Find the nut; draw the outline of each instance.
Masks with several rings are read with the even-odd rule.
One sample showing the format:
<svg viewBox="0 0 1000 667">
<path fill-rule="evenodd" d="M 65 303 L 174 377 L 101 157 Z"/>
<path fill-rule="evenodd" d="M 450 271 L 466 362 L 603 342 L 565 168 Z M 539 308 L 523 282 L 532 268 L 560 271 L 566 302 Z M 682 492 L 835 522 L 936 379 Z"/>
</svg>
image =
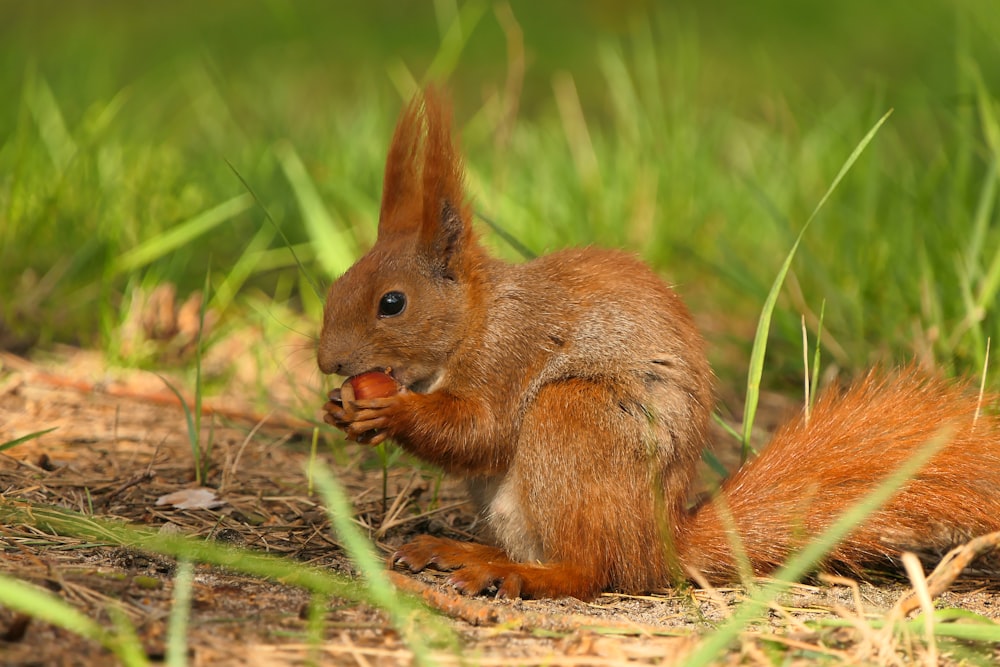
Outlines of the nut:
<svg viewBox="0 0 1000 667">
<path fill-rule="evenodd" d="M 373 371 L 353 376 L 344 383 L 349 384 L 353 392 L 352 400 L 362 400 L 376 398 L 386 398 L 395 395 L 399 390 L 399 386 L 395 379 L 383 372 Z"/>
</svg>

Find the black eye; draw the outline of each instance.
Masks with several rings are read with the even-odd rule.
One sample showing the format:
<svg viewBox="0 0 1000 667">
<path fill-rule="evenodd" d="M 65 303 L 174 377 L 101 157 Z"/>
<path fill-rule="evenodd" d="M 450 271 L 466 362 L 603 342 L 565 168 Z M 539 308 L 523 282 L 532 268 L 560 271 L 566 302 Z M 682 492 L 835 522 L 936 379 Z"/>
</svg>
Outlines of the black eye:
<svg viewBox="0 0 1000 667">
<path fill-rule="evenodd" d="M 384 318 L 397 316 L 402 313 L 406 305 L 406 297 L 403 293 L 396 291 L 390 291 L 383 295 L 379 301 L 378 312 L 378 316 Z"/>
</svg>

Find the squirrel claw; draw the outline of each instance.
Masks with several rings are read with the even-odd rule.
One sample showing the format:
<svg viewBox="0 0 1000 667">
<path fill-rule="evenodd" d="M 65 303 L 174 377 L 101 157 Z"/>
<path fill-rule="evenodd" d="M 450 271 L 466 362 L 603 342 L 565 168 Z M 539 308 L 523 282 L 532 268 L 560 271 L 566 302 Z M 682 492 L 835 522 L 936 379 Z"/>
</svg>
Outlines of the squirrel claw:
<svg viewBox="0 0 1000 667">
<path fill-rule="evenodd" d="M 436 555 L 431 553 L 426 553 L 418 549 L 412 548 L 414 543 L 409 543 L 394 552 L 390 558 L 390 566 L 400 565 L 415 573 L 423 570 L 430 565 L 435 565 L 437 560 Z"/>
<path fill-rule="evenodd" d="M 448 579 L 448 583 L 465 595 L 478 595 L 495 586 L 497 590 L 495 597 L 499 599 L 511 599 L 521 597 L 522 581 L 520 576 L 516 573 L 490 563 L 471 563 L 455 571 Z"/>
<path fill-rule="evenodd" d="M 522 580 L 520 576 L 510 572 L 504 579 L 496 594 L 496 599 L 515 599 L 521 597 L 522 585 Z"/>
<path fill-rule="evenodd" d="M 438 570 L 448 571 L 462 568 L 465 564 L 460 553 L 456 552 L 450 540 L 435 537 L 428 535 L 421 535 L 400 547 L 392 554 L 391 563 L 403 565 L 413 572 L 418 572 L 430 566 Z"/>
<path fill-rule="evenodd" d="M 459 570 L 447 578 L 447 583 L 456 589 L 462 594 L 471 596 L 479 594 L 484 590 L 489 587 L 489 583 L 483 582 L 473 582 L 469 577 L 460 575 L 465 574 L 464 570 Z"/>
<path fill-rule="evenodd" d="M 346 413 L 342 405 L 331 401 L 324 404 L 322 409 L 325 414 L 341 421 L 346 420 Z"/>
<path fill-rule="evenodd" d="M 411 572 L 419 572 L 423 570 L 428 563 L 422 564 L 418 562 L 412 562 L 407 553 L 401 549 L 394 552 L 389 559 L 389 563 L 390 567 L 395 567 L 396 565 L 400 565 L 406 568 Z"/>
</svg>

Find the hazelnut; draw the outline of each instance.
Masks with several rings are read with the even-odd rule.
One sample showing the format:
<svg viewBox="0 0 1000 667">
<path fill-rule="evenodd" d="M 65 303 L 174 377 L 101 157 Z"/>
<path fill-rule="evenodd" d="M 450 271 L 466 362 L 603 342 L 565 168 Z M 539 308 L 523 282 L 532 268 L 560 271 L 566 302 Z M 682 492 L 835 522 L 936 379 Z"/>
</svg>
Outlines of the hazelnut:
<svg viewBox="0 0 1000 667">
<path fill-rule="evenodd" d="M 399 386 L 395 379 L 386 373 L 377 371 L 371 371 L 351 377 L 345 384 L 349 384 L 353 392 L 352 400 L 362 400 L 376 398 L 385 398 L 395 395 L 399 390 Z"/>
</svg>

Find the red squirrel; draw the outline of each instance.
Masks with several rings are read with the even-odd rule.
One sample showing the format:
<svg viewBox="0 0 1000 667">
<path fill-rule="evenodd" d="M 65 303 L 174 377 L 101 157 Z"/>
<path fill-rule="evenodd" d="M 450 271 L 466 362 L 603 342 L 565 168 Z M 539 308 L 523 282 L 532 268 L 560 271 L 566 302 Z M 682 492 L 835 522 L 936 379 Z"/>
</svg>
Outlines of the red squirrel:
<svg viewBox="0 0 1000 667">
<path fill-rule="evenodd" d="M 490 258 L 478 241 L 463 184 L 463 166 L 451 133 L 449 106 L 430 88 L 403 109 L 388 152 L 375 246 L 330 287 L 318 347 L 318 365 L 324 373 L 352 377 L 376 371 L 390 374 L 370 393 L 362 377 L 330 393 L 323 418 L 356 441 L 374 443 L 390 438 L 412 454 L 466 480 L 495 547 L 423 535 L 401 547 L 390 559 L 416 572 L 428 566 L 451 571 L 450 582 L 465 594 L 478 594 L 496 587 L 498 597 L 593 597 L 603 591 L 644 592 L 675 583 L 693 568 L 715 584 L 738 578 L 730 531 L 734 530 L 755 574 L 768 573 L 881 482 L 927 442 L 947 432 L 948 440 L 914 477 L 829 554 L 826 563 L 852 569 L 890 563 L 904 550 L 939 552 L 976 535 L 1000 530 L 1000 418 L 984 412 L 965 388 L 911 369 L 894 374 L 874 372 L 845 392 L 827 391 L 812 409 L 779 430 L 767 448 L 724 483 L 719 493 L 730 516 L 723 518 L 713 501 L 690 508 L 690 491 L 713 411 L 713 377 L 702 338 L 681 298 L 638 259 L 625 252 L 592 248 L 563 250 L 517 265 Z"/>
</svg>

